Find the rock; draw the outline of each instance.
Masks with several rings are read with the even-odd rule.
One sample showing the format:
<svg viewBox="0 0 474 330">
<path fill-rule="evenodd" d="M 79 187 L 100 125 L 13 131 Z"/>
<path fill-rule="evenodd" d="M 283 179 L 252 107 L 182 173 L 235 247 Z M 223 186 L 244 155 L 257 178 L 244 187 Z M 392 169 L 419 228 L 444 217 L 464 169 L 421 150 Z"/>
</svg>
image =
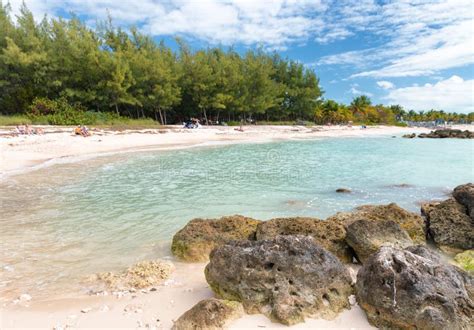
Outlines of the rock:
<svg viewBox="0 0 474 330">
<path fill-rule="evenodd" d="M 442 260 L 440 254 L 436 251 L 434 247 L 429 247 L 426 245 L 414 245 L 406 248 L 405 249 L 405 250 L 417 255 L 431 260 L 435 262 L 441 262 Z"/>
<path fill-rule="evenodd" d="M 470 183 L 462 185 L 456 187 L 453 191 L 453 196 L 456 200 L 457 202 L 461 204 L 467 208 L 467 214 L 472 218 L 470 219 L 474 220 L 474 184 Z"/>
<path fill-rule="evenodd" d="M 416 134 L 414 133 L 410 133 L 412 134 L 406 134 L 401 137 L 405 138 L 409 138 L 411 139 L 416 137 Z"/>
<path fill-rule="evenodd" d="M 421 213 L 425 218 L 428 217 L 429 213 L 438 205 L 441 203 L 439 202 L 424 202 L 422 203 L 421 204 Z"/>
<path fill-rule="evenodd" d="M 167 261 L 156 260 L 154 261 L 142 261 L 130 267 L 125 271 L 117 274 L 109 272 L 96 274 L 90 280 L 104 284 L 108 289 L 119 290 L 129 290 L 126 292 L 136 292 L 136 289 L 140 289 L 149 288 L 162 283 L 166 279 L 169 277 L 173 269 L 173 265 Z"/>
<path fill-rule="evenodd" d="M 358 220 L 348 226 L 346 240 L 356 253 L 358 260 L 364 263 L 370 255 L 377 252 L 382 246 L 389 246 L 403 248 L 413 245 L 413 243 L 406 231 L 401 228 L 397 223 L 391 220 L 382 220 L 378 221 L 364 220 Z"/>
<path fill-rule="evenodd" d="M 211 252 L 210 261 L 205 270 L 206 279 L 210 286 L 217 295 L 225 299 L 241 301 L 247 313 L 263 313 L 273 320 L 289 325 L 304 321 L 305 316 L 319 316 L 325 318 L 334 318 L 343 308 L 349 308 L 348 298 L 352 293 L 351 279 L 348 271 L 336 257 L 317 244 L 311 236 L 286 236 L 282 235 L 273 239 L 256 241 L 233 241 L 219 247 Z"/>
<path fill-rule="evenodd" d="M 233 320 L 240 318 L 244 313 L 244 311 L 241 303 L 235 301 L 223 300 L 212 298 L 206 299 L 199 302 L 186 312 L 174 323 L 173 330 L 189 330 L 204 329 L 208 330 L 223 329 Z"/>
<path fill-rule="evenodd" d="M 388 247 L 382 247 L 378 252 L 370 257 L 360 270 L 357 277 L 356 290 L 357 301 L 366 313 L 370 323 L 378 328 L 405 329 L 472 329 L 472 324 L 474 309 L 474 280 L 466 273 L 454 266 L 442 263 L 438 261 L 426 258 L 409 251 Z"/>
<path fill-rule="evenodd" d="M 336 189 L 336 192 L 339 193 L 349 193 L 353 192 L 349 189 L 345 188 L 340 188 Z"/>
<path fill-rule="evenodd" d="M 466 207 L 459 203 L 453 199 L 449 199 L 442 202 L 429 204 L 422 206 L 422 212 L 426 218 L 426 229 L 428 237 L 440 248 L 446 252 L 457 252 L 474 248 L 474 221 L 468 216 Z"/>
<path fill-rule="evenodd" d="M 463 252 L 456 255 L 454 259 L 457 265 L 472 275 L 474 275 L 474 250 L 470 249 L 472 250 L 467 250 Z"/>
<path fill-rule="evenodd" d="M 192 220 L 183 228 L 174 235 L 171 248 L 174 255 L 181 259 L 194 262 L 199 261 L 204 261 L 208 260 L 209 254 L 215 247 L 223 244 L 231 240 L 246 240 L 255 238 L 255 231 L 257 226 L 261 221 L 239 215 L 221 217 L 220 219 L 196 219 Z"/>
<path fill-rule="evenodd" d="M 357 207 L 353 212 L 340 212 L 328 218 L 327 221 L 335 221 L 342 224 L 346 227 L 358 220 L 371 220 L 375 221 L 386 220 L 391 220 L 399 224 L 402 229 L 404 229 L 415 243 L 421 243 L 425 242 L 424 222 L 422 217 L 414 213 L 405 210 L 394 203 L 384 205 L 365 205 Z"/>
<path fill-rule="evenodd" d="M 417 136 L 420 138 L 451 138 L 470 139 L 474 138 L 474 132 L 472 132 L 468 130 L 463 131 L 458 129 L 437 129 L 439 130 L 432 131 L 429 133 L 422 133 Z"/>
<path fill-rule="evenodd" d="M 352 250 L 345 241 L 346 233 L 344 226 L 335 222 L 323 221 L 317 218 L 297 217 L 292 218 L 278 218 L 262 222 L 257 226 L 256 235 L 256 240 L 272 239 L 279 235 L 308 235 L 313 237 L 317 243 L 335 255 L 343 262 L 352 262 L 354 254 Z"/>
<path fill-rule="evenodd" d="M 81 311 L 81 313 L 88 313 L 93 310 L 91 309 L 93 308 L 88 307 L 87 308 L 83 308 Z"/>
</svg>

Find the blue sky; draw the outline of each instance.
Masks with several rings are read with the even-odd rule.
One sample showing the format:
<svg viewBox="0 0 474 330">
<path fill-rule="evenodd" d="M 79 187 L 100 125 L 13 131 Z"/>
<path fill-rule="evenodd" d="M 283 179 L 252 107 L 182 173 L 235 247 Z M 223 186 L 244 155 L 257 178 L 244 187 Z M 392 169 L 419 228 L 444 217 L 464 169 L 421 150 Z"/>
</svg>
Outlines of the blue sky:
<svg viewBox="0 0 474 330">
<path fill-rule="evenodd" d="M 279 52 L 283 56 L 296 60 L 315 70 L 320 78 L 325 97 L 348 103 L 355 96 L 363 94 L 370 96 L 374 103 L 401 104 L 407 109 L 424 110 L 433 108 L 466 113 L 474 110 L 474 0 L 406 0 L 396 1 L 294 0 L 178 0 L 174 1 L 140 0 L 24 0 L 39 20 L 45 14 L 51 17 L 68 17 L 68 12 L 73 11 L 82 19 L 92 26 L 99 20 L 105 19 L 108 11 L 116 24 L 125 28 L 135 25 L 158 40 L 163 39 L 173 47 L 173 36 L 181 36 L 195 48 L 221 45 L 225 47 L 232 46 L 240 52 L 257 47 Z M 18 11 L 22 0 L 10 0 L 14 12 Z"/>
</svg>

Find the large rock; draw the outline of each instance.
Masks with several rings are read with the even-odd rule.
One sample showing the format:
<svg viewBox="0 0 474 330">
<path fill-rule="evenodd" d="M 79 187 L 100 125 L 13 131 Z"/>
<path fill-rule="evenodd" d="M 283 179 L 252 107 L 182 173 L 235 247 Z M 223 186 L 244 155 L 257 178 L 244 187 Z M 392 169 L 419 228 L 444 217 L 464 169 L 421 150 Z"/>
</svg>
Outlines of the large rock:
<svg viewBox="0 0 474 330">
<path fill-rule="evenodd" d="M 459 203 L 463 205 L 467 208 L 467 214 L 472 218 L 470 219 L 474 220 L 474 184 L 470 183 L 462 185 L 456 187 L 453 191 L 453 196 L 456 200 Z"/>
<path fill-rule="evenodd" d="M 405 329 L 472 329 L 474 308 L 474 280 L 467 273 L 452 265 L 443 264 L 437 259 L 426 257 L 432 252 L 427 252 L 422 256 L 410 251 L 397 249 L 390 247 L 382 247 L 379 252 L 370 257 L 358 273 L 356 287 L 356 295 L 359 305 L 364 309 L 371 324 L 380 328 Z"/>
<path fill-rule="evenodd" d="M 366 261 L 368 257 L 379 250 L 381 246 L 389 246 L 403 248 L 413 245 L 413 243 L 407 232 L 400 227 L 397 223 L 391 220 L 382 220 L 378 221 L 364 220 L 358 220 L 348 226 L 347 231 L 346 241 L 354 250 L 359 261 L 364 262 Z"/>
<path fill-rule="evenodd" d="M 457 252 L 474 248 L 474 220 L 469 217 L 465 206 L 453 199 L 449 199 L 439 203 L 433 203 L 422 206 L 422 211 L 426 218 L 426 229 L 428 237 L 432 239 L 437 246 L 447 252 Z"/>
<path fill-rule="evenodd" d="M 182 260 L 195 262 L 208 260 L 209 254 L 215 247 L 223 244 L 231 240 L 244 240 L 255 239 L 255 232 L 257 226 L 261 221 L 239 215 L 223 217 L 219 219 L 196 219 L 192 220 L 183 228 L 174 235 L 171 248 L 173 254 Z"/>
<path fill-rule="evenodd" d="M 371 220 L 375 221 L 386 220 L 391 220 L 400 225 L 400 227 L 406 231 L 414 242 L 419 243 L 425 242 L 424 222 L 421 216 L 405 210 L 394 203 L 384 205 L 365 205 L 357 207 L 353 212 L 340 212 L 327 219 L 329 221 L 335 221 L 342 224 L 347 228 L 352 223 L 358 220 Z"/>
<path fill-rule="evenodd" d="M 219 247 L 211 252 L 210 261 L 205 270 L 206 279 L 216 294 L 225 299 L 241 301 L 247 313 L 262 313 L 274 320 L 289 325 L 304 321 L 305 316 L 317 316 L 325 318 L 333 318 L 343 309 L 349 307 L 348 297 L 352 292 L 350 273 L 335 256 L 317 244 L 311 236 L 279 236 L 271 240 L 251 241 L 234 241 Z"/>
<path fill-rule="evenodd" d="M 307 235 L 311 236 L 323 247 L 335 255 L 343 262 L 352 262 L 353 256 L 353 251 L 348 245 L 345 240 L 346 232 L 344 226 L 335 222 L 323 221 L 316 218 L 297 217 L 293 218 L 278 218 L 263 222 L 258 225 L 256 233 L 257 240 L 270 239 L 274 238 L 279 235 Z"/>
<path fill-rule="evenodd" d="M 187 311 L 174 323 L 173 330 L 207 330 L 224 329 L 230 322 L 243 316 L 244 311 L 241 303 L 234 301 L 223 300 L 212 298 L 206 299 L 199 302 L 189 310 Z"/>
</svg>

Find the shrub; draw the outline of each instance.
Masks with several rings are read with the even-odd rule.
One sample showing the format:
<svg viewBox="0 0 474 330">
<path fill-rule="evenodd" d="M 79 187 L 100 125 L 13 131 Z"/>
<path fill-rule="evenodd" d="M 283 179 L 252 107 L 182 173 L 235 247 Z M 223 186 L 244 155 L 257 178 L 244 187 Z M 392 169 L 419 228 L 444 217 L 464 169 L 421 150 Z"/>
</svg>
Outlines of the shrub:
<svg viewBox="0 0 474 330">
<path fill-rule="evenodd" d="M 94 113 L 85 111 L 85 108 L 79 104 L 72 105 L 64 98 L 60 98 L 55 100 L 51 100 L 47 98 L 36 98 L 29 107 L 28 111 L 28 115 L 31 120 L 35 122 L 45 121 L 49 124 L 56 125 L 77 125 L 79 124 L 90 125 L 95 123 L 97 119 Z"/>
</svg>

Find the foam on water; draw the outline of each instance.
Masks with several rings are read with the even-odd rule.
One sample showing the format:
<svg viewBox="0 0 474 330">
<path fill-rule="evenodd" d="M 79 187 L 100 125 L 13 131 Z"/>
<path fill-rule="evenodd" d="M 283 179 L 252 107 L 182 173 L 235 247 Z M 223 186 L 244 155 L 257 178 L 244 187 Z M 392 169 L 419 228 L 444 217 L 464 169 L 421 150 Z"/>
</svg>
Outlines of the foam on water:
<svg viewBox="0 0 474 330">
<path fill-rule="evenodd" d="M 21 175 L 5 179 L 0 186 L 1 219 L 0 244 L 0 296 L 10 298 L 28 291 L 35 299 L 50 296 L 54 293 L 86 289 L 79 284 L 85 276 L 98 272 L 119 270 L 137 261 L 169 255 L 168 244 L 174 233 L 193 217 L 215 217 L 238 213 L 260 219 L 285 216 L 313 216 L 324 218 L 336 212 L 348 210 L 360 204 L 396 202 L 409 210 L 419 210 L 419 201 L 445 198 L 448 191 L 459 184 L 474 180 L 473 145 L 472 140 L 393 139 L 389 137 L 372 138 L 346 138 L 254 144 L 240 144 L 162 151 L 152 151 L 117 154 L 109 157 L 85 158 L 78 162 L 59 164 Z M 335 190 L 341 187 L 352 189 L 352 194 L 336 194 Z"/>
</svg>

